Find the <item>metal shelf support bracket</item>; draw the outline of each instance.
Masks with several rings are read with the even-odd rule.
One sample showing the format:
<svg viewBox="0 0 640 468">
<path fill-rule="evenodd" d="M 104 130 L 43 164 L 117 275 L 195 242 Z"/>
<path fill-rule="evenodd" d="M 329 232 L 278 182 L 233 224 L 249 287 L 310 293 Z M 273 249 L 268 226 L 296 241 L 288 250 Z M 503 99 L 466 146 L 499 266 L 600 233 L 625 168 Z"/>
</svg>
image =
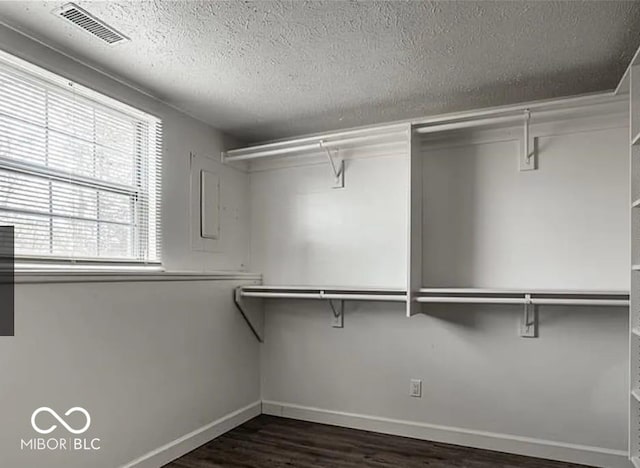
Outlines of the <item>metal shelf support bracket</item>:
<svg viewBox="0 0 640 468">
<path fill-rule="evenodd" d="M 234 298 L 234 303 L 244 318 L 255 336 L 260 343 L 264 343 L 264 307 L 263 300 L 258 298 L 244 298 L 242 295 L 242 286 L 239 286 L 234 289 L 233 300 Z"/>
<path fill-rule="evenodd" d="M 340 299 L 336 300 L 326 296 L 325 290 L 320 290 L 319 295 L 321 299 L 326 299 L 331 309 L 331 318 L 330 323 L 333 328 L 344 328 L 344 300 Z M 333 302 L 337 303 L 337 307 Z"/>
<path fill-rule="evenodd" d="M 537 170 L 536 140 L 531 134 L 530 128 L 531 112 L 529 109 L 525 109 L 524 114 L 524 131 L 522 143 L 522 151 L 520 155 L 520 162 L 519 167 L 520 171 L 526 171 Z"/>
<path fill-rule="evenodd" d="M 332 173 L 334 180 L 332 188 L 344 188 L 345 185 L 344 180 L 344 160 L 338 156 L 338 150 L 336 150 L 335 155 L 332 154 L 330 149 L 326 146 L 325 147 L 324 141 L 320 140 L 319 145 L 320 148 L 325 151 Z"/>
<path fill-rule="evenodd" d="M 335 301 L 338 303 L 336 308 L 333 300 L 329 299 L 328 302 L 330 306 L 332 314 L 331 319 L 331 326 L 334 328 L 344 328 L 344 300 Z"/>
<path fill-rule="evenodd" d="M 536 307 L 532 302 L 531 298 L 531 294 L 525 294 L 524 312 L 519 327 L 519 333 L 520 337 L 534 338 L 538 337 L 538 319 Z"/>
</svg>

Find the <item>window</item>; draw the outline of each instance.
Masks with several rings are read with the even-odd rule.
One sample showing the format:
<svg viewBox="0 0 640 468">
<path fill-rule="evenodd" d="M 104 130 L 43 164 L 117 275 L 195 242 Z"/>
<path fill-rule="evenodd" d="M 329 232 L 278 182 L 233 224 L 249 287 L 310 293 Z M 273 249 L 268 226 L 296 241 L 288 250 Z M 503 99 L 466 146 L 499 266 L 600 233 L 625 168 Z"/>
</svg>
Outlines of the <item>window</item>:
<svg viewBox="0 0 640 468">
<path fill-rule="evenodd" d="M 44 261 L 86 263 L 103 262 L 142 263 L 152 264 L 160 261 L 161 120 L 1 52 L 0 57 L 0 225 L 15 225 L 15 252 L 17 262 Z"/>
</svg>

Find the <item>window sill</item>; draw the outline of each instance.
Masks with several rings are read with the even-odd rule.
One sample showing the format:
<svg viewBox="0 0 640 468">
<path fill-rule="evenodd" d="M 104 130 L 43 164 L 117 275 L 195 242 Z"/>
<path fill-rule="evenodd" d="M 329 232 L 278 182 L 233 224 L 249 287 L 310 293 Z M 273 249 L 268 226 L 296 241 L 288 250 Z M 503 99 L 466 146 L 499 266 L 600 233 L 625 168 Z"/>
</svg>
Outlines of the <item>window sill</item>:
<svg viewBox="0 0 640 468">
<path fill-rule="evenodd" d="M 16 284 L 74 283 L 101 282 L 138 282 L 161 281 L 230 281 L 234 280 L 255 281 L 261 281 L 261 274 L 238 271 L 196 272 L 138 271 L 65 271 L 55 270 L 21 271 L 17 270 L 14 275 Z"/>
</svg>

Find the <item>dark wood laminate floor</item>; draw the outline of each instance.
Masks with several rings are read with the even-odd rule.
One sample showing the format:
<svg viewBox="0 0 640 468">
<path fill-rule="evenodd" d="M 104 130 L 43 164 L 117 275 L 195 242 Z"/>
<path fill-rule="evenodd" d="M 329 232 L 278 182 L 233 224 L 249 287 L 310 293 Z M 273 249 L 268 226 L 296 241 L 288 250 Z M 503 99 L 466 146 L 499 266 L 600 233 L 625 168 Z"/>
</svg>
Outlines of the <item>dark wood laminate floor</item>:
<svg viewBox="0 0 640 468">
<path fill-rule="evenodd" d="M 263 468 L 295 467 L 306 468 L 354 468 L 358 467 L 395 468 L 448 468 L 452 467 L 489 468 L 575 468 L 583 466 L 457 446 L 293 420 L 261 415 L 165 466 L 165 468 L 215 468 L 226 467 Z"/>
</svg>

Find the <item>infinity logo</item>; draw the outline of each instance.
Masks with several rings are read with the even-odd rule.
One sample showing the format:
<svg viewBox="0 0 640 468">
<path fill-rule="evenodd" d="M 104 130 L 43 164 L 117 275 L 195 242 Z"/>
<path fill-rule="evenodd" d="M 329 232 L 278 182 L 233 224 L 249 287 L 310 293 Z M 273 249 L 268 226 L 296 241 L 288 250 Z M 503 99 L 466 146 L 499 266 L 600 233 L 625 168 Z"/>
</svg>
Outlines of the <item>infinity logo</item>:
<svg viewBox="0 0 640 468">
<path fill-rule="evenodd" d="M 54 411 L 50 408 L 46 407 L 41 407 L 34 411 L 31 417 L 31 423 L 34 430 L 41 434 L 48 434 L 54 431 L 58 426 L 54 424 L 47 429 L 42 429 L 36 425 L 36 417 L 41 413 L 46 412 L 53 416 L 68 432 L 75 434 L 82 434 L 90 427 L 91 421 L 90 415 L 84 408 L 76 407 L 71 408 L 64 413 L 65 417 L 75 412 L 81 412 L 86 418 L 86 425 L 80 429 L 75 429 L 70 426 Z"/>
</svg>

